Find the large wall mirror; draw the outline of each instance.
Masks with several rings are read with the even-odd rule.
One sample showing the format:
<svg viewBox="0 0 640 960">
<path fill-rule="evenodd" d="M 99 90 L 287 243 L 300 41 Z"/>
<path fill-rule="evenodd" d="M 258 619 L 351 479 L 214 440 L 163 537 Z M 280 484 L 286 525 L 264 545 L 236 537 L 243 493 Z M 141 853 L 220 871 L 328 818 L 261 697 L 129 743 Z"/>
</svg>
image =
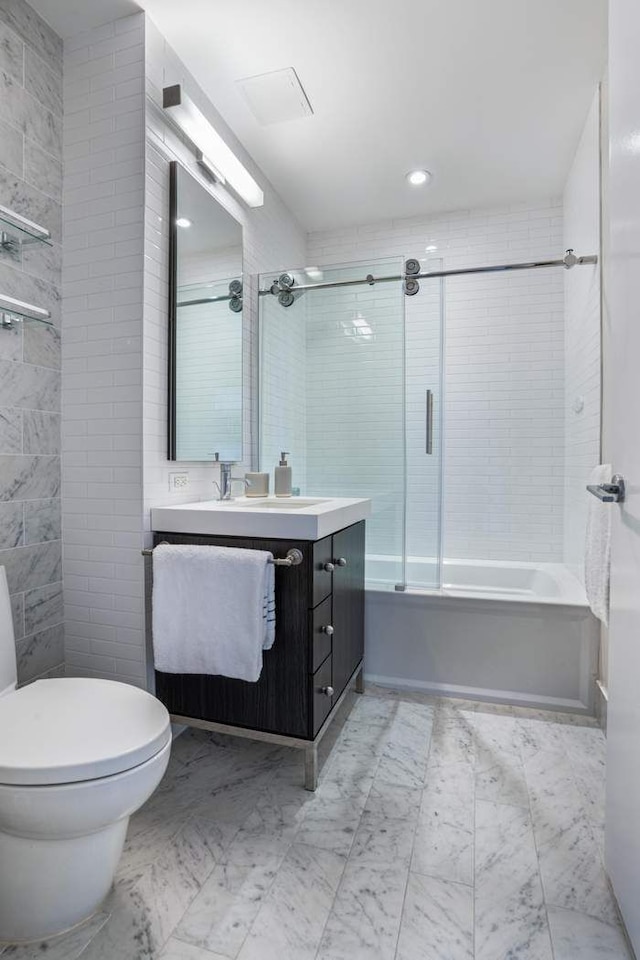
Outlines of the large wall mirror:
<svg viewBox="0 0 640 960">
<path fill-rule="evenodd" d="M 170 165 L 169 387 L 168 458 L 172 460 L 213 461 L 218 453 L 219 460 L 242 461 L 242 227 L 216 200 L 212 195 L 176 161 Z"/>
</svg>

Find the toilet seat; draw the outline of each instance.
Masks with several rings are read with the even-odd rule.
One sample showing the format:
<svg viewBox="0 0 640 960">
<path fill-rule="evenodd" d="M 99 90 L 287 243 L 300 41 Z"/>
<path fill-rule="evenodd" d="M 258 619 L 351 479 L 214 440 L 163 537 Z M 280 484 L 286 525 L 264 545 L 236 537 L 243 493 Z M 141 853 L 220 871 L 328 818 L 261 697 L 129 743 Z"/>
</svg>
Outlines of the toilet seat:
<svg viewBox="0 0 640 960">
<path fill-rule="evenodd" d="M 170 719 L 166 708 L 155 697 L 136 687 L 115 681 L 79 678 L 60 678 L 37 681 L 0 698 L 0 785 L 38 785 L 69 784 L 106 777 L 129 770 L 143 763 L 161 751 L 171 737 Z"/>
</svg>

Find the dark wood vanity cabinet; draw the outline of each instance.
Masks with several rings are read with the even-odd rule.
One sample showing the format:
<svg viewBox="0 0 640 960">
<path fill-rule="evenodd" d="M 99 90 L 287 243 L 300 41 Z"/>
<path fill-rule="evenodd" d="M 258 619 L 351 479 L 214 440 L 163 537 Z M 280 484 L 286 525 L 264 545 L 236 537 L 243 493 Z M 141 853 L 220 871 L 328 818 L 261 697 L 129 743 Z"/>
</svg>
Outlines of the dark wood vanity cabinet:
<svg viewBox="0 0 640 960">
<path fill-rule="evenodd" d="M 314 739 L 350 680 L 362 664 L 364 649 L 364 570 L 365 524 L 363 520 L 319 541 L 199 536 L 156 532 L 153 542 L 191 543 L 267 550 L 277 557 L 284 557 L 289 549 L 296 548 L 303 552 L 303 562 L 297 567 L 276 567 L 276 640 L 271 650 L 265 651 L 261 677 L 256 684 L 219 676 L 156 673 L 156 694 L 172 715 L 223 724 L 308 740 Z"/>
</svg>

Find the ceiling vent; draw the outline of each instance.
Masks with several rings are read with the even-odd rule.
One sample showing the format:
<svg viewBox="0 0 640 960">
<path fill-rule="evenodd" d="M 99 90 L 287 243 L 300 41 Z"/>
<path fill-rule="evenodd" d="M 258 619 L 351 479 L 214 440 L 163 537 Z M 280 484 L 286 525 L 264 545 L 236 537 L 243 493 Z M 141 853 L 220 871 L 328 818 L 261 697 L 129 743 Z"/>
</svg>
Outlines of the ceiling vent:
<svg viewBox="0 0 640 960">
<path fill-rule="evenodd" d="M 313 109 L 294 69 L 290 67 L 275 71 L 242 79 L 237 82 L 253 114 L 261 125 L 268 125 L 298 119 L 313 114 Z"/>
</svg>

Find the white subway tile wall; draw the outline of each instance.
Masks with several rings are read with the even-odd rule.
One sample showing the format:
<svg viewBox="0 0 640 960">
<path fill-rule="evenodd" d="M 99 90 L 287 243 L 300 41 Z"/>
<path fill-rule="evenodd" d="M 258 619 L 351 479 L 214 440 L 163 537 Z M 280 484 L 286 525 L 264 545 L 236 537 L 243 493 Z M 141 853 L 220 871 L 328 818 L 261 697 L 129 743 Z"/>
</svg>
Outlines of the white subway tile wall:
<svg viewBox="0 0 640 960">
<path fill-rule="evenodd" d="M 245 276 L 305 259 L 305 234 L 236 141 L 147 16 L 137 13 L 79 36 L 65 44 L 65 197 L 69 210 L 65 221 L 63 459 L 64 493 L 67 663 L 70 674 L 113 678 L 147 686 L 152 665 L 145 648 L 144 564 L 139 549 L 150 542 L 150 508 L 156 504 L 212 497 L 213 467 L 199 463 L 170 463 L 166 457 L 168 269 L 168 160 L 179 159 L 199 178 L 192 151 L 165 119 L 160 108 L 162 86 L 180 81 L 265 188 L 265 207 L 249 211 L 221 187 L 216 191 L 221 203 L 244 225 Z M 244 364 L 253 374 L 244 383 L 245 464 L 252 460 L 252 385 L 257 367 L 257 292 L 255 283 L 246 284 L 243 320 Z M 169 495 L 169 472 L 187 469 L 190 483 L 186 493 Z"/>
<path fill-rule="evenodd" d="M 600 369 L 601 343 L 600 266 L 596 265 L 568 271 L 565 275 L 565 427 L 566 451 L 564 471 L 565 493 L 564 532 L 564 560 L 580 578 L 584 578 L 584 550 L 586 519 L 589 496 L 585 490 L 591 470 L 599 462 L 600 414 Z M 600 239 L 599 210 L 599 98 L 595 96 L 567 182 L 564 195 L 565 246 L 574 246 L 578 254 L 598 254 Z"/>
<path fill-rule="evenodd" d="M 64 200 L 63 472 L 64 570 L 66 581 L 66 661 L 68 674 L 106 677 L 145 686 L 144 614 L 142 483 L 142 373 L 145 138 L 144 113 L 144 15 L 137 14 L 82 34 L 65 44 Z"/>
<path fill-rule="evenodd" d="M 16 641 L 19 683 L 63 672 L 64 664 L 60 495 L 60 352 L 62 141 L 62 42 L 54 32 L 23 0 L 0 4 L 0 204 L 50 229 L 53 244 L 0 248 L 0 291 L 50 310 L 55 325 L 52 329 L 31 322 L 0 330 L 0 564 L 6 568 L 10 591 Z"/>
<path fill-rule="evenodd" d="M 453 558 L 561 561 L 563 552 L 563 495 L 550 499 L 547 484 L 564 468 L 564 339 L 562 271 L 557 268 L 519 274 L 450 279 L 444 283 L 444 310 L 446 314 L 444 460 L 444 556 Z M 562 201 L 553 199 L 493 209 L 465 211 L 429 218 L 413 218 L 309 236 L 307 260 L 317 266 L 387 256 L 416 257 L 426 264 L 436 258 L 447 268 L 562 256 L 563 247 Z M 424 455 L 424 391 L 434 383 L 439 394 L 436 358 L 438 294 L 431 288 L 407 302 L 408 406 L 407 410 L 408 462 L 408 552 L 415 556 L 432 556 L 438 541 L 438 483 L 436 465 Z M 340 464 L 343 476 L 349 477 L 349 461 Z M 371 383 L 379 397 L 385 386 Z M 307 450 L 315 442 L 308 431 Z"/>
</svg>

